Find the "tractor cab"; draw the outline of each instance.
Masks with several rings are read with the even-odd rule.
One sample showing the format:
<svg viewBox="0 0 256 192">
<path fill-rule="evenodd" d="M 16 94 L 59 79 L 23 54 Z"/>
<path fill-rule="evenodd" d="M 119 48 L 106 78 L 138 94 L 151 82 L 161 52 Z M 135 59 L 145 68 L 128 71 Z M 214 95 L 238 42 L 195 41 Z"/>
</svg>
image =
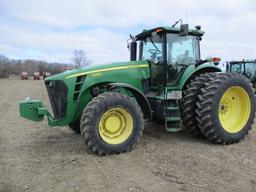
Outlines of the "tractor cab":
<svg viewBox="0 0 256 192">
<path fill-rule="evenodd" d="M 183 24 L 179 27 L 175 27 L 176 24 L 170 27 L 159 27 L 144 31 L 134 37 L 131 36 L 132 41 L 130 44 L 131 61 L 147 61 L 149 65 L 150 76 L 149 81 L 149 85 L 145 86 L 147 89 L 144 88 L 144 92 L 150 104 L 153 111 L 153 118 L 160 120 L 164 119 L 166 131 L 175 131 L 180 130 L 182 124 L 180 110 L 180 105 L 183 95 L 182 90 L 183 92 L 185 85 L 196 76 L 203 73 L 221 71 L 215 65 L 220 59 L 216 58 L 201 60 L 200 53 L 200 41 L 204 33 L 199 25 L 193 29 L 189 29 L 189 24 Z M 211 64 L 201 65 L 211 61 Z M 140 51 L 137 58 L 137 50 Z M 139 48 L 137 48 L 137 43 Z"/>
<path fill-rule="evenodd" d="M 192 65 L 196 65 L 200 59 L 200 47 L 199 43 L 204 33 L 200 30 L 200 26 L 197 26 L 195 29 L 191 30 L 188 29 L 188 25 L 181 25 L 181 28 L 171 27 L 165 27 L 155 28 L 150 30 L 146 30 L 136 36 L 134 39 L 139 42 L 139 53 L 138 60 L 146 60 L 150 63 L 151 81 L 152 84 L 165 84 L 174 85 L 178 81 L 180 76 L 187 66 Z M 137 43 L 134 40 L 131 44 L 131 60 L 136 60 L 136 53 L 133 53 L 137 50 L 133 44 Z"/>
<path fill-rule="evenodd" d="M 240 73 L 244 75 L 250 80 L 254 83 L 256 79 L 256 60 L 243 60 L 241 61 L 235 61 L 227 62 L 226 69 L 226 71 L 233 72 L 235 72 Z"/>
</svg>

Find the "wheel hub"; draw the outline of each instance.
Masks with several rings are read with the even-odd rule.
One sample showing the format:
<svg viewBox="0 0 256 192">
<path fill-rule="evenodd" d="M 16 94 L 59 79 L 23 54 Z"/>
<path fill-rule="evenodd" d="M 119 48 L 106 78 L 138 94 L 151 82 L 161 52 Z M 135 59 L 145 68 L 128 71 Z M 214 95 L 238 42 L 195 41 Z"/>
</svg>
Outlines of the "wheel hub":
<svg viewBox="0 0 256 192">
<path fill-rule="evenodd" d="M 116 136 L 120 135 L 125 126 L 125 122 L 124 117 L 120 114 L 114 111 L 110 112 L 109 113 L 102 117 L 102 121 L 101 128 L 103 134 L 107 137 L 112 138 Z"/>
<path fill-rule="evenodd" d="M 224 115 L 229 116 L 231 115 L 232 108 L 232 104 L 231 100 L 227 97 L 226 97 L 222 99 L 219 106 L 219 114 L 223 115 L 224 117 Z"/>
<path fill-rule="evenodd" d="M 127 110 L 120 108 L 114 108 L 105 112 L 102 116 L 99 123 L 99 133 L 101 137 L 106 143 L 113 144 L 119 144 L 123 142 L 128 139 L 132 132 L 133 127 L 133 123 L 132 118 L 130 114 Z"/>
<path fill-rule="evenodd" d="M 238 86 L 233 86 L 226 90 L 220 101 L 218 110 L 218 114 L 220 122 L 225 131 L 226 131 L 230 133 L 236 133 L 242 130 L 243 128 L 246 124 L 249 118 L 250 114 L 250 99 L 248 94 L 242 87 Z"/>
</svg>

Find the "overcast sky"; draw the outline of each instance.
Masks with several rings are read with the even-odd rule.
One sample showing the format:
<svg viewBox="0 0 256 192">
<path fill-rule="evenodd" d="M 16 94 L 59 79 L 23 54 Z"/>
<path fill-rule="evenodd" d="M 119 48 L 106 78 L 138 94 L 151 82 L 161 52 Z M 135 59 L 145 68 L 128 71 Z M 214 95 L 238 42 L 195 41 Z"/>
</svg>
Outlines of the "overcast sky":
<svg viewBox="0 0 256 192">
<path fill-rule="evenodd" d="M 191 28 L 199 24 L 206 33 L 201 43 L 202 47 L 202 57 L 219 56 L 224 60 L 239 59 L 256 59 L 256 0 L 227 0 L 217 1 L 195 0 L 182 0 L 178 1 L 170 0 L 86 0 L 0 0 L 0 53 L 12 58 L 23 59 L 30 58 L 55 62 L 63 62 L 70 63 L 73 50 L 77 49 L 81 49 L 87 52 L 89 58 L 94 64 L 115 61 L 124 61 L 129 59 L 129 53 L 126 47 L 126 42 L 130 33 L 136 34 L 145 29 L 164 25 L 165 26 L 173 24 L 177 20 L 182 18 L 184 23 L 189 23 Z"/>
</svg>

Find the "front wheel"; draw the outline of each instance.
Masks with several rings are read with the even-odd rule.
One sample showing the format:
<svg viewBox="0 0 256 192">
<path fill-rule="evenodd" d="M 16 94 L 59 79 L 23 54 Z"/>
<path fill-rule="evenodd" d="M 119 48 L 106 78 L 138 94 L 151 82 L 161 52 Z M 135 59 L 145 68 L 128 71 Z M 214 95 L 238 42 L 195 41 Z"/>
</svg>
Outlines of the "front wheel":
<svg viewBox="0 0 256 192">
<path fill-rule="evenodd" d="M 73 123 L 69 124 L 69 128 L 75 133 L 78 134 L 82 133 L 80 131 L 80 118 L 79 118 Z"/>
<path fill-rule="evenodd" d="M 122 94 L 113 92 L 106 92 L 94 98 L 85 108 L 81 117 L 80 127 L 82 136 L 86 144 L 91 151 L 99 155 L 116 154 L 124 152 L 129 151 L 135 146 L 138 141 L 139 136 L 141 136 L 143 131 L 144 125 L 143 115 L 140 108 L 136 102 L 131 98 Z"/>
</svg>

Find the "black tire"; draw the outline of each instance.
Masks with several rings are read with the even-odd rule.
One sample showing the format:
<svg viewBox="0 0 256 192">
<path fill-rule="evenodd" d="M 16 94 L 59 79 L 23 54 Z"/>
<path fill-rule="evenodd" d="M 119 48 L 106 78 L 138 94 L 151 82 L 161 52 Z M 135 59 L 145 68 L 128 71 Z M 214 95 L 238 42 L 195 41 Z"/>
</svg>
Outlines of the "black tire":
<svg viewBox="0 0 256 192">
<path fill-rule="evenodd" d="M 80 118 L 79 118 L 73 123 L 69 124 L 69 128 L 75 133 L 78 134 L 82 133 L 80 131 Z"/>
<path fill-rule="evenodd" d="M 91 100 L 84 110 L 81 117 L 81 128 L 80 126 L 82 136 L 85 143 L 90 150 L 94 153 L 100 155 L 104 155 L 117 154 L 129 151 L 134 148 L 139 138 L 142 134 L 144 127 L 144 123 L 143 114 L 139 106 L 132 98 L 122 94 L 114 92 L 107 92 L 102 94 L 101 94 Z M 131 133 L 127 139 L 121 143 L 117 144 L 110 144 L 106 142 L 102 138 L 100 134 L 99 128 L 99 124 L 102 116 L 108 111 L 115 108 L 120 108 L 126 110 L 130 115 L 132 119 L 133 124 Z"/>
<path fill-rule="evenodd" d="M 198 76 L 187 85 L 183 91 L 183 97 L 181 105 L 182 113 L 181 112 L 182 117 L 182 121 L 184 126 L 184 130 L 188 132 L 194 136 L 197 137 L 203 138 L 204 136 L 201 132 L 199 127 L 197 126 L 196 117 L 196 113 L 195 111 L 197 107 L 196 108 L 196 103 L 198 100 L 198 95 L 201 94 L 201 88 L 205 87 L 205 82 L 209 82 L 210 81 L 215 77 L 217 73 L 206 73 Z"/>
<path fill-rule="evenodd" d="M 199 96 L 199 100 L 197 103 L 198 108 L 196 111 L 197 115 L 196 119 L 201 131 L 211 142 L 221 144 L 231 144 L 236 143 L 243 139 L 248 133 L 251 130 L 255 115 L 255 100 L 254 91 L 248 79 L 242 75 L 237 73 L 222 73 L 217 76 L 215 80 L 211 81 L 208 85 L 202 88 L 202 92 Z M 221 98 L 228 89 L 235 86 L 247 93 L 249 109 L 247 107 L 248 113 L 248 119 L 243 123 L 241 125 L 238 130 L 233 132 L 229 131 L 223 126 L 219 117 L 219 110 L 224 110 L 220 104 Z M 230 101 L 234 103 L 230 108 L 230 109 L 239 103 L 234 101 L 238 96 L 232 94 Z M 244 107 L 240 111 L 240 116 L 246 113 L 246 105 L 240 103 L 240 107 Z M 242 122 L 234 121 L 235 125 Z M 238 98 L 242 101 L 245 99 Z M 229 119 L 234 115 L 230 115 Z"/>
<path fill-rule="evenodd" d="M 255 94 L 256 92 L 256 79 L 253 83 L 252 81 L 252 83 L 254 89 Z"/>
</svg>

